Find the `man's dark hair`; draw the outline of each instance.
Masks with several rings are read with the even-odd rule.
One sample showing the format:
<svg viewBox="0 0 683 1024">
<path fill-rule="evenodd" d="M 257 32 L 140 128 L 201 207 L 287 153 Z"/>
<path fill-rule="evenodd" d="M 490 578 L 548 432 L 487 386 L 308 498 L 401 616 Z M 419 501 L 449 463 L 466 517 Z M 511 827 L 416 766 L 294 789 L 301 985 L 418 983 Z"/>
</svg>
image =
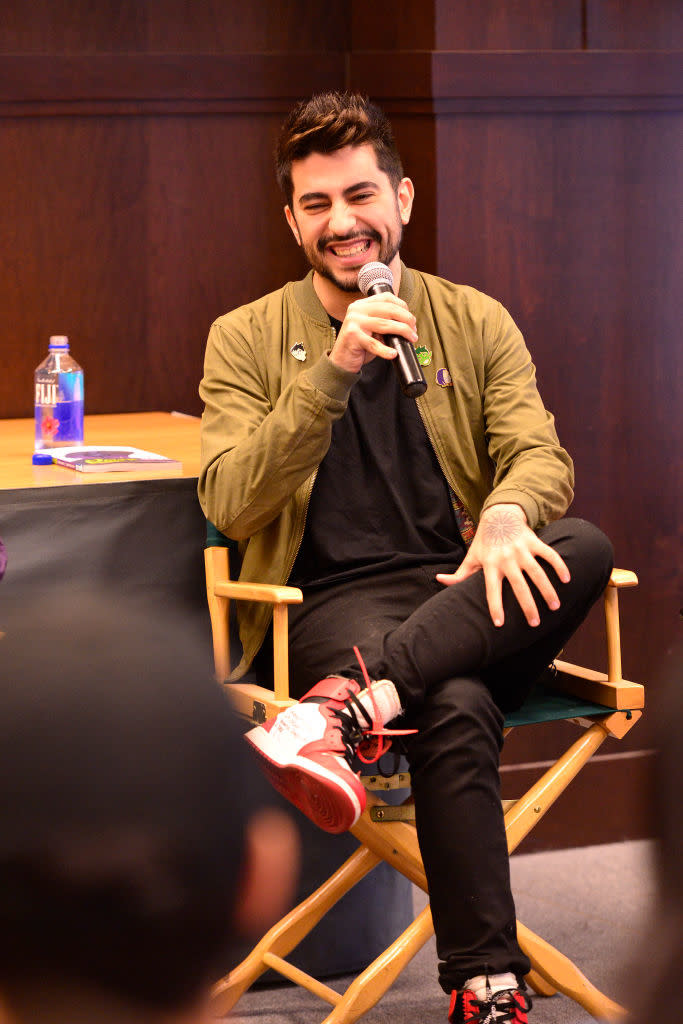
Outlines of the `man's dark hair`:
<svg viewBox="0 0 683 1024">
<path fill-rule="evenodd" d="M 299 102 L 292 110 L 282 125 L 276 149 L 276 169 L 278 182 L 285 195 L 287 204 L 291 206 L 293 194 L 292 175 L 292 162 L 303 159 L 312 153 L 330 154 L 347 146 L 373 145 L 378 166 L 388 177 L 393 187 L 397 188 L 403 176 L 403 170 L 390 123 L 382 110 L 362 95 L 354 93 L 328 92 L 314 95 L 311 99 Z"/>
<path fill-rule="evenodd" d="M 140 601 L 115 599 L 104 593 L 63 593 L 55 600 L 25 606 L 16 623 L 2 621 L 8 633 L 0 642 L 0 993 L 10 1003 L 42 985 L 84 986 L 152 1012 L 178 1011 L 193 1004 L 234 962 L 235 934 L 234 912 L 245 851 L 245 824 L 255 809 L 269 800 L 226 695 L 213 679 L 204 629 L 194 628 L 185 614 L 154 613 Z"/>
</svg>

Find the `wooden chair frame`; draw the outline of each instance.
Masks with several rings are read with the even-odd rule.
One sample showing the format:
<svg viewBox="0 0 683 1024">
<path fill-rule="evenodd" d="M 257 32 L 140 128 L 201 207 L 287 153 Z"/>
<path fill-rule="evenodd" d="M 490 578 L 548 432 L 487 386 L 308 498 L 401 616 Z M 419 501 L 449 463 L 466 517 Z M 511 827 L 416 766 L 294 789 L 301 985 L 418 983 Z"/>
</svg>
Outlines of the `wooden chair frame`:
<svg viewBox="0 0 683 1024">
<path fill-rule="evenodd" d="M 257 978 L 270 967 L 334 1007 L 321 1024 L 351 1024 L 377 1003 L 409 961 L 434 934 L 430 910 L 428 905 L 398 938 L 340 994 L 284 960 L 336 902 L 381 861 L 387 861 L 426 893 L 427 885 L 414 826 L 404 806 L 388 805 L 378 794 L 384 789 L 409 786 L 409 775 L 403 772 L 398 779 L 366 778 L 367 807 L 352 830 L 361 845 L 327 881 L 269 930 L 248 957 L 215 987 L 213 997 L 216 1015 L 225 1015 Z M 603 674 L 556 659 L 557 688 L 578 701 L 600 706 L 579 712 L 578 717 L 562 715 L 582 728 L 581 735 L 521 798 L 504 802 L 505 825 L 509 852 L 513 851 L 543 816 L 608 736 L 622 739 L 642 715 L 645 688 L 622 678 L 618 600 L 618 590 L 638 585 L 634 572 L 614 569 L 604 599 L 607 644 L 608 672 Z M 230 673 L 229 628 L 229 600 L 265 601 L 273 604 L 274 690 L 249 683 L 227 683 L 238 711 L 254 722 L 263 721 L 295 702 L 289 698 L 287 636 L 288 604 L 302 602 L 302 591 L 293 587 L 234 582 L 229 577 L 229 552 L 226 546 L 209 546 L 205 551 L 207 592 L 212 628 L 217 679 L 226 682 Z M 537 993 L 548 996 L 561 991 L 602 1021 L 620 1021 L 625 1015 L 624 1008 L 596 989 L 570 960 L 518 921 L 518 941 L 533 966 L 526 980 Z"/>
</svg>

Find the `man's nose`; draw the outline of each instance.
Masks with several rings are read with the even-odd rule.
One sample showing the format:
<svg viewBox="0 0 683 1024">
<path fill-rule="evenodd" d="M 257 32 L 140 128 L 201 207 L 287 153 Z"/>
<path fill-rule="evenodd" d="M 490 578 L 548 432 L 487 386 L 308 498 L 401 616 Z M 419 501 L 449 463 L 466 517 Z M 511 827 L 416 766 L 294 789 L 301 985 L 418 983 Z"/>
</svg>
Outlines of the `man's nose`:
<svg viewBox="0 0 683 1024">
<path fill-rule="evenodd" d="M 355 227 L 356 218 L 351 207 L 345 202 L 340 202 L 333 205 L 330 212 L 329 225 L 329 229 L 331 233 L 337 236 L 342 237 Z"/>
</svg>

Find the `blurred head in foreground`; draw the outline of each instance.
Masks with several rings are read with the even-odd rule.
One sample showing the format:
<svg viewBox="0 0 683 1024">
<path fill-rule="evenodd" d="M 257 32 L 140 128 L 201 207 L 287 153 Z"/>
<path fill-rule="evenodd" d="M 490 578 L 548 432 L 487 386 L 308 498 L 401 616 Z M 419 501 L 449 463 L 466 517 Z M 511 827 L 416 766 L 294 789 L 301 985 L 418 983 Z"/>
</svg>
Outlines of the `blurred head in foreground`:
<svg viewBox="0 0 683 1024">
<path fill-rule="evenodd" d="M 267 804 L 270 799 L 222 689 L 214 681 L 204 653 L 209 644 L 178 618 L 152 618 L 143 608 L 91 594 L 61 595 L 61 601 L 15 614 L 0 645 L 0 1019 L 3 1024 L 93 1024 L 191 1024 L 207 1019 L 210 985 L 234 965 L 234 950 L 248 937 L 259 934 L 282 912 L 294 881 L 296 848 L 292 824 Z"/>
</svg>

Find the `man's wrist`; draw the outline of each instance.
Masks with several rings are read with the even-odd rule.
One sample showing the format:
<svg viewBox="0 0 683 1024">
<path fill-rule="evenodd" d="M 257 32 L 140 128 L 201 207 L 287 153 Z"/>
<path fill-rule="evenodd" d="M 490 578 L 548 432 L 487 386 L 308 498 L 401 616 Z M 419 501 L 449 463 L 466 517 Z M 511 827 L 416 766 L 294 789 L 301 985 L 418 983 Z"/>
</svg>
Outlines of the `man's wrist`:
<svg viewBox="0 0 683 1024">
<path fill-rule="evenodd" d="M 359 370 L 357 367 L 359 360 L 357 356 L 351 356 L 347 353 L 340 354 L 333 348 L 329 353 L 328 357 L 330 362 L 339 369 L 347 373 L 353 373 L 357 374 Z M 362 365 L 362 356 L 361 358 L 361 367 Z"/>
<path fill-rule="evenodd" d="M 521 505 L 514 503 L 498 503 L 487 507 L 482 513 L 480 519 L 482 522 L 493 518 L 499 518 L 502 516 L 514 516 L 527 526 L 528 520 L 525 511 Z"/>
</svg>

